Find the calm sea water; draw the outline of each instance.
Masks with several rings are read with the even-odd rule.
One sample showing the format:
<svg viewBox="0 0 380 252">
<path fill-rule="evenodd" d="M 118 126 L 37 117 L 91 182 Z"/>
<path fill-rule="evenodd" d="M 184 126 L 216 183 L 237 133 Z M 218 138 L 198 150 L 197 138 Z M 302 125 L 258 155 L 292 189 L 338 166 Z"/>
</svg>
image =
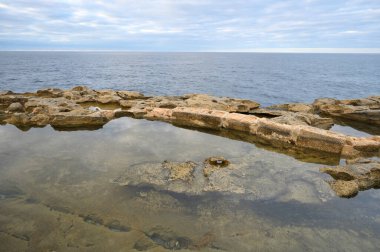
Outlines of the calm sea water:
<svg viewBox="0 0 380 252">
<path fill-rule="evenodd" d="M 0 52 L 0 90 L 27 91 L 34 91 L 39 88 L 49 87 L 68 88 L 77 85 L 87 85 L 95 89 L 104 88 L 135 90 L 151 95 L 180 95 L 186 93 L 206 93 L 214 95 L 253 99 L 265 105 L 290 102 L 311 102 L 317 98 L 324 97 L 347 98 L 363 97 L 371 95 L 380 95 L 380 54 L 297 54 L 253 53 L 141 53 L 119 52 Z"/>
</svg>

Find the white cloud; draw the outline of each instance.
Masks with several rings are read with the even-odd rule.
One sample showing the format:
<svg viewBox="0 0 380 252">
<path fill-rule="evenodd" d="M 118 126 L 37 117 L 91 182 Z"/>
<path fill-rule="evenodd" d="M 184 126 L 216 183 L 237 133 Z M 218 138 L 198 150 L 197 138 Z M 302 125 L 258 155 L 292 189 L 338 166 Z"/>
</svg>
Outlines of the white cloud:
<svg viewBox="0 0 380 252">
<path fill-rule="evenodd" d="M 33 1 L 21 0 L 2 0 L 0 4 L 0 46 L 12 47 L 13 41 L 23 42 L 26 48 L 31 41 L 52 41 L 52 46 L 78 46 L 82 48 L 99 46 L 103 48 L 109 46 L 109 41 L 115 41 L 111 49 L 129 49 L 124 46 L 137 47 L 144 43 L 148 46 L 143 50 L 155 49 L 159 47 L 176 48 L 184 50 L 216 50 L 221 48 L 233 50 L 237 48 L 278 47 L 296 48 L 307 47 L 345 47 L 364 48 L 377 47 L 380 43 L 380 1 L 363 0 L 359 1 L 354 0 L 342 1 L 337 0 L 327 1 L 291 1 L 287 0 L 249 1 L 209 0 L 205 1 L 187 0 L 182 1 L 168 0 L 134 1 L 130 0 L 96 1 L 80 1 L 76 0 L 58 1 L 37 0 Z"/>
</svg>

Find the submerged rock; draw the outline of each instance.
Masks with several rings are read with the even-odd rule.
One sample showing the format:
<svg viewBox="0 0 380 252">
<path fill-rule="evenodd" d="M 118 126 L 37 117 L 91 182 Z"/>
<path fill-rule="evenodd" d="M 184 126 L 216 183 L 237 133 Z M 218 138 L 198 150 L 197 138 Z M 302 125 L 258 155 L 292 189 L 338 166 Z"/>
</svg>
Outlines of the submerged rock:
<svg viewBox="0 0 380 252">
<path fill-rule="evenodd" d="M 224 167 L 226 167 L 231 163 L 223 157 L 209 157 L 211 158 L 207 158 L 204 162 L 204 166 L 203 173 L 205 177 L 209 177 L 213 172 Z"/>
<path fill-rule="evenodd" d="M 335 191 L 338 196 L 343 197 L 353 197 L 357 195 L 359 191 L 367 190 L 373 188 L 380 188 L 380 161 L 358 159 L 353 161 L 348 161 L 346 166 L 328 167 L 321 168 L 320 171 L 324 173 L 328 174 L 335 180 L 330 183 L 331 188 Z"/>
<path fill-rule="evenodd" d="M 169 169 L 170 173 L 169 178 L 171 180 L 178 180 L 189 181 L 193 178 L 193 174 L 194 170 L 197 165 L 197 164 L 191 161 L 183 162 L 184 163 L 174 162 L 164 161 L 162 164 L 163 168 L 168 169 Z"/>
<path fill-rule="evenodd" d="M 159 226 L 158 226 L 147 232 L 146 235 L 148 237 L 155 243 L 165 248 L 165 249 L 176 250 L 191 248 L 191 247 L 193 243 L 191 239 L 187 237 L 182 236 L 178 236 L 173 232 L 168 229 L 163 228 Z M 141 247 L 141 245 L 137 247 Z"/>
</svg>

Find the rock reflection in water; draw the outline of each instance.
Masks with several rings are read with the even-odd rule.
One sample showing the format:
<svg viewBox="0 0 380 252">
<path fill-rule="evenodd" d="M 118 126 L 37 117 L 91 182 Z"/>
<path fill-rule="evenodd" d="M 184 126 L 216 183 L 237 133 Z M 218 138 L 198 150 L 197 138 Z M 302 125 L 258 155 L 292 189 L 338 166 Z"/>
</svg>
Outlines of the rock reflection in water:
<svg viewBox="0 0 380 252">
<path fill-rule="evenodd" d="M 113 121 L 97 131 L 58 132 L 49 127 L 22 132 L 12 126 L 0 126 L 0 237 L 1 251 L 106 251 L 164 251 L 168 250 L 233 251 L 260 251 L 351 250 L 377 251 L 380 247 L 379 236 L 380 216 L 379 191 L 370 190 L 350 200 L 337 198 L 326 182 L 327 177 L 319 172 L 320 164 L 300 162 L 292 157 L 258 148 L 252 144 L 171 126 L 167 124 L 126 118 Z M 162 169 L 164 159 L 179 163 L 191 161 L 197 164 L 192 173 L 193 178 L 185 181 L 177 180 L 175 175 L 169 180 L 170 168 Z M 228 167 L 214 171 L 207 179 L 202 172 L 203 162 L 209 156 L 223 156 L 231 162 Z M 127 186 L 111 183 L 116 177 L 121 179 Z"/>
</svg>

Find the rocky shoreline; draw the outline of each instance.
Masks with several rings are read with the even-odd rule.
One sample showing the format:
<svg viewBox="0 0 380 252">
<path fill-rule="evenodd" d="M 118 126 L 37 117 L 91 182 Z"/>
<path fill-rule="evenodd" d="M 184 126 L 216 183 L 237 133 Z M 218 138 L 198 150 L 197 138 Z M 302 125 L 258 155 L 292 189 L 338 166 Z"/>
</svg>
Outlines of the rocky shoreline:
<svg viewBox="0 0 380 252">
<path fill-rule="evenodd" d="M 339 159 L 347 159 L 348 166 L 327 167 L 320 170 L 336 179 L 330 183 L 331 188 L 341 197 L 353 197 L 361 190 L 379 187 L 379 167 L 377 162 L 358 158 L 380 157 L 380 136 L 375 133 L 367 137 L 358 137 L 346 135 L 328 130 L 339 120 L 347 120 L 366 128 L 378 129 L 380 125 L 380 96 L 352 100 L 318 99 L 311 104 L 294 103 L 277 105 L 263 108 L 256 101 L 211 96 L 203 94 L 194 94 L 179 96 L 165 96 L 147 97 L 140 93 L 131 91 L 95 90 L 80 85 L 69 90 L 53 89 L 39 90 L 35 93 L 14 93 L 10 91 L 0 92 L 0 124 L 12 124 L 22 130 L 27 130 L 32 127 L 43 127 L 50 124 L 55 130 L 69 130 L 98 129 L 111 120 L 122 117 L 163 121 L 177 126 L 193 128 L 222 136 L 262 145 L 273 150 L 293 156 L 312 152 L 314 156 L 331 155 L 335 165 L 339 164 Z M 189 184 L 197 165 L 190 160 L 183 163 L 168 163 L 158 164 L 159 170 L 171 170 L 169 182 L 184 181 Z M 203 173 L 206 178 L 215 170 L 213 166 L 205 166 Z"/>
<path fill-rule="evenodd" d="M 10 91 L 0 91 L 0 124 L 10 123 L 24 130 L 33 127 L 42 127 L 49 124 L 54 128 L 60 130 L 95 129 L 101 127 L 113 119 L 126 116 L 130 117 L 164 121 L 175 125 L 205 129 L 242 132 L 257 139 L 257 141 L 277 148 L 294 148 L 302 150 L 310 150 L 328 153 L 346 158 L 353 158 L 363 156 L 379 156 L 380 150 L 380 136 L 360 137 L 349 136 L 328 130 L 334 123 L 334 118 L 338 118 L 363 123 L 369 126 L 380 126 L 380 96 L 352 100 L 318 99 L 313 104 L 303 104 L 299 103 L 278 105 L 260 109 L 260 104 L 254 101 L 221 97 L 217 97 L 201 94 L 195 94 L 180 96 L 167 96 L 147 97 L 140 93 L 131 91 L 95 90 L 82 86 L 78 86 L 70 90 L 52 89 L 39 90 L 35 93 L 14 93 Z"/>
</svg>

